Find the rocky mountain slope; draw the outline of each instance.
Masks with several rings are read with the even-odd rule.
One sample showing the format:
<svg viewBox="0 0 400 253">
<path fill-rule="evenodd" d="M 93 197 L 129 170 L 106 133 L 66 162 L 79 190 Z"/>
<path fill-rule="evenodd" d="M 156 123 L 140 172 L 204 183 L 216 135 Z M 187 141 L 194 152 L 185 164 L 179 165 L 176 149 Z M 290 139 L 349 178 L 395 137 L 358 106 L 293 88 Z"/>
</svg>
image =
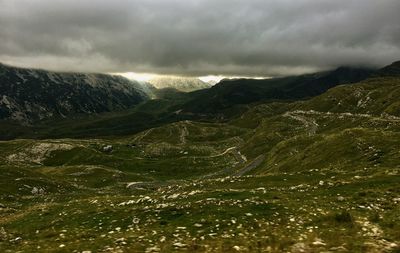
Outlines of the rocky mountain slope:
<svg viewBox="0 0 400 253">
<path fill-rule="evenodd" d="M 6 119 L 21 122 L 25 124 L 44 119 L 66 117 L 76 114 L 89 114 L 114 111 L 126 109 L 138 104 L 148 99 L 148 96 L 139 83 L 133 82 L 119 76 L 115 76 L 100 74 L 62 73 L 31 69 L 25 69 L 12 67 L 4 65 L 0 65 L 0 119 Z"/>
</svg>

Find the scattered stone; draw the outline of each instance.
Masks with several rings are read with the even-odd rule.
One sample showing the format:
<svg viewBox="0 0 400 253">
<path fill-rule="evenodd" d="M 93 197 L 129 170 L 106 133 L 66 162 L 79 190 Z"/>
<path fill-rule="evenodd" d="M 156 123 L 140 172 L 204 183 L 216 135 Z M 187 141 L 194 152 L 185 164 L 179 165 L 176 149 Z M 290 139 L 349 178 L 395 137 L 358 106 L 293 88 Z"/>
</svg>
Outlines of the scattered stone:
<svg viewBox="0 0 400 253">
<path fill-rule="evenodd" d="M 111 145 L 107 145 L 102 148 L 103 152 L 109 153 L 113 151 L 113 146 Z"/>
<path fill-rule="evenodd" d="M 179 197 L 181 195 L 178 193 L 174 194 L 173 194 L 168 197 L 168 199 L 175 199 Z"/>
<path fill-rule="evenodd" d="M 31 191 L 32 194 L 35 195 L 40 195 L 44 194 L 44 190 L 43 188 L 33 187 Z"/>
<path fill-rule="evenodd" d="M 318 237 L 312 244 L 312 245 L 317 246 L 324 246 L 327 244 L 325 243 L 320 239 Z"/>
<path fill-rule="evenodd" d="M 337 200 L 338 198 L 338 201 L 344 201 L 346 199 L 342 196 L 338 196 Z"/>
<path fill-rule="evenodd" d="M 17 237 L 15 238 L 10 240 L 10 242 L 11 242 L 15 243 L 20 241 L 23 239 L 21 237 Z"/>
<path fill-rule="evenodd" d="M 304 243 L 300 242 L 295 244 L 292 246 L 292 248 L 291 252 L 294 253 L 303 253 L 310 252 L 310 248 Z"/>
<path fill-rule="evenodd" d="M 241 247 L 239 246 L 233 246 L 232 248 L 237 251 L 241 251 Z"/>
<path fill-rule="evenodd" d="M 176 247 L 183 248 L 187 246 L 188 245 L 178 242 L 176 243 L 175 243 L 172 245 Z"/>
<path fill-rule="evenodd" d="M 339 246 L 337 247 L 333 247 L 329 249 L 330 251 L 337 252 L 348 252 L 348 250 L 343 246 Z"/>
<path fill-rule="evenodd" d="M 117 243 L 121 243 L 125 242 L 125 238 L 120 238 L 115 241 Z"/>
<path fill-rule="evenodd" d="M 162 250 L 158 247 L 156 246 L 153 247 L 147 248 L 145 251 L 146 253 L 159 252 Z"/>
</svg>

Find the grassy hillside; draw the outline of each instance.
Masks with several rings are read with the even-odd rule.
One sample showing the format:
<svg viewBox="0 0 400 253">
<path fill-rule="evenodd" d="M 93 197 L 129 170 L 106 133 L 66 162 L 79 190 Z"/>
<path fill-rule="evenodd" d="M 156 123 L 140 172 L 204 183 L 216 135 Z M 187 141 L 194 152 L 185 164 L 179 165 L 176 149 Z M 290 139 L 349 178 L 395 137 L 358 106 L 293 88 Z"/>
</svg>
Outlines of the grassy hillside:
<svg viewBox="0 0 400 253">
<path fill-rule="evenodd" d="M 324 94 L 309 100 L 290 103 L 277 102 L 250 106 L 246 112 L 225 123 L 199 122 L 188 120 L 166 124 L 132 135 L 91 139 L 49 139 L 39 140 L 23 139 L 0 142 L 0 249 L 6 252 L 83 252 L 168 252 L 180 250 L 200 252 L 400 252 L 400 192 L 398 185 L 400 178 L 400 120 L 397 108 L 400 79 L 386 76 L 372 78 L 356 84 L 335 87 Z M 115 115 L 109 118 L 93 119 L 93 125 L 105 126 L 107 122 L 116 129 L 128 118 L 123 113 L 120 124 Z M 163 113 L 167 108 L 157 103 L 140 105 L 150 112 Z"/>
</svg>

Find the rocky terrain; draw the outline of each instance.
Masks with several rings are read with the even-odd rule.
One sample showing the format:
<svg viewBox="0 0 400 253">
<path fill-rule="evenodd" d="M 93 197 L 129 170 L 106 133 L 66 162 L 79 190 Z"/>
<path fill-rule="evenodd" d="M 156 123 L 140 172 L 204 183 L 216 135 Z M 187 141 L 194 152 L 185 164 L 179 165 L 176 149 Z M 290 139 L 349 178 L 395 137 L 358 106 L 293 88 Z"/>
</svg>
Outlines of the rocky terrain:
<svg viewBox="0 0 400 253">
<path fill-rule="evenodd" d="M 191 120 L 167 123 L 130 135 L 94 138 L 21 139 L 0 142 L 0 248 L 5 252 L 192 252 L 400 252 L 400 191 L 398 186 L 400 178 L 400 119 L 398 103 L 400 81 L 397 75 L 376 75 L 355 84 L 338 86 L 313 99 L 289 102 L 281 101 L 253 104 L 244 112 L 224 122 L 202 122 Z"/>
</svg>

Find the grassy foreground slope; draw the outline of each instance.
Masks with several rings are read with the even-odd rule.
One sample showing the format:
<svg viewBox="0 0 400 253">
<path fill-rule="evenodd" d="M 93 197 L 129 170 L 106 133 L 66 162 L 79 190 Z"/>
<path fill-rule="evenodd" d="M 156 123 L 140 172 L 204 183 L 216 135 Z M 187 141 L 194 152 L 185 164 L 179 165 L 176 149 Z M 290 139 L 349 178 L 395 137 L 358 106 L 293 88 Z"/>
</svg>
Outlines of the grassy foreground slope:
<svg viewBox="0 0 400 253">
<path fill-rule="evenodd" d="M 183 121 L 151 129 L 132 136 L 103 139 L 14 140 L 0 143 L 0 249 L 5 252 L 171 252 L 179 250 L 197 252 L 400 252 L 400 119 L 397 107 L 400 81 L 397 77 L 375 77 L 357 84 L 337 87 L 320 96 L 307 101 L 288 104 L 272 103 L 255 106 L 239 117 L 225 124 Z"/>
</svg>

